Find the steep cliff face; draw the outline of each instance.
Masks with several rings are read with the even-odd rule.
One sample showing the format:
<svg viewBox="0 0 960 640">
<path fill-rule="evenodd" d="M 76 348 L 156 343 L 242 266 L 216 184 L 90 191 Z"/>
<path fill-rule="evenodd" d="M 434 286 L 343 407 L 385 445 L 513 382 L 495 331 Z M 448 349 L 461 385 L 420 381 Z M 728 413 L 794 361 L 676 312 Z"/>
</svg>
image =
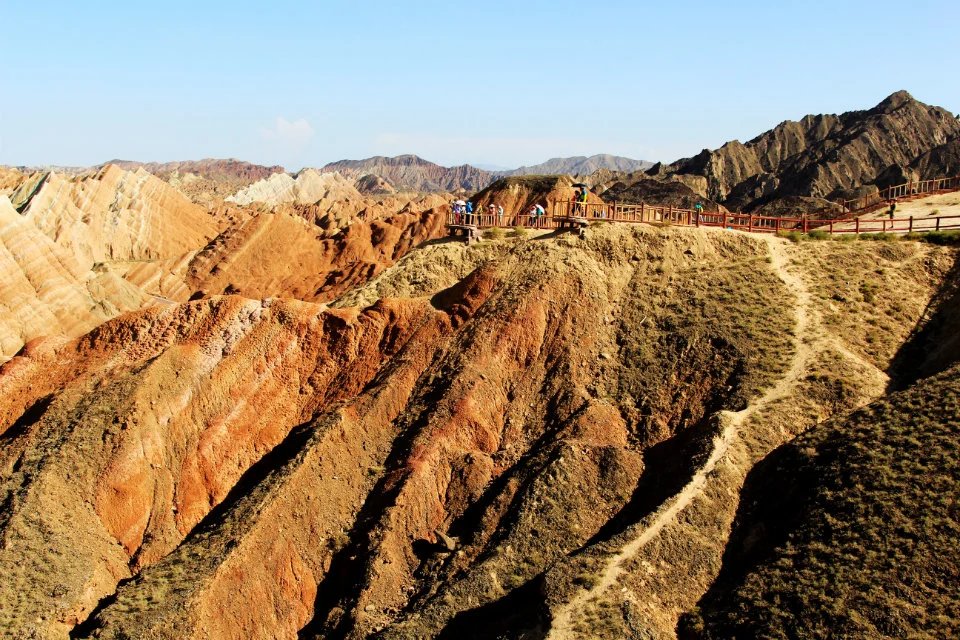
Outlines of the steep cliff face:
<svg viewBox="0 0 960 640">
<path fill-rule="evenodd" d="M 797 122 L 786 122 L 744 144 L 735 140 L 714 151 L 705 150 L 696 156 L 657 170 L 664 175 L 693 175 L 706 177 L 706 194 L 733 209 L 749 210 L 777 199 L 792 196 L 828 198 L 838 191 L 872 183 L 888 168 L 895 165 L 906 167 L 920 156 L 960 135 L 960 123 L 947 110 L 922 104 L 903 91 L 893 94 L 872 109 L 835 115 L 807 116 Z"/>
</svg>

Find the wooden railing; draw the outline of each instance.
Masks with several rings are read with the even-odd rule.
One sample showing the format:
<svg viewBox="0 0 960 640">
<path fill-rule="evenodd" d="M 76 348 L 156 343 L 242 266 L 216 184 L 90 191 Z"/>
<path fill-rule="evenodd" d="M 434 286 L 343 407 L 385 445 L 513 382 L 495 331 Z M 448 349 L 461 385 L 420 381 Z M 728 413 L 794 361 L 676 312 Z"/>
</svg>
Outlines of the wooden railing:
<svg viewBox="0 0 960 640">
<path fill-rule="evenodd" d="M 898 185 L 891 186 L 881 190 L 877 193 L 851 200 L 844 200 L 839 202 L 848 213 L 859 212 L 868 212 L 884 207 L 891 199 L 906 200 L 952 191 L 960 190 L 960 176 L 952 176 L 919 181 L 913 181 Z"/>
<path fill-rule="evenodd" d="M 500 216 L 496 214 L 451 214 L 447 223 L 459 225 L 466 224 L 482 228 L 519 226 L 536 229 L 556 229 L 561 221 L 579 217 L 590 222 L 643 223 L 655 223 L 695 227 L 708 227 L 766 233 L 790 232 L 822 232 L 830 234 L 903 233 L 960 229 L 960 216 L 890 218 L 885 216 L 874 219 L 857 218 L 829 219 L 806 216 L 794 217 L 779 217 L 727 212 L 701 212 L 669 206 L 658 206 L 615 203 L 586 203 L 559 201 L 553 204 L 550 213 L 538 217 L 525 213 Z"/>
</svg>

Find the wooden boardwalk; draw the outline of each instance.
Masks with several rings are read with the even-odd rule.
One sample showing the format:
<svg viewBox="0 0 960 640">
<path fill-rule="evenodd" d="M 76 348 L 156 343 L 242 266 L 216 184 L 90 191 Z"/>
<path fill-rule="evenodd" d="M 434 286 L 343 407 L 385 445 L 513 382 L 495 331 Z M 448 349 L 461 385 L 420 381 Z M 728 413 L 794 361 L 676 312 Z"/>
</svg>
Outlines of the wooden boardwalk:
<svg viewBox="0 0 960 640">
<path fill-rule="evenodd" d="M 869 214 L 888 205 L 885 200 L 880 208 L 866 203 L 862 209 L 850 211 L 845 217 L 832 219 L 824 216 L 777 217 L 740 213 L 703 211 L 698 213 L 691 209 L 641 204 L 605 203 L 586 203 L 567 201 L 554 202 L 549 213 L 539 217 L 524 213 L 504 216 L 485 213 L 451 216 L 448 225 L 453 235 L 455 230 L 467 226 L 478 229 L 498 227 L 520 227 L 549 230 L 582 230 L 590 224 L 606 222 L 659 224 L 692 227 L 709 227 L 763 233 L 796 232 L 807 233 L 816 231 L 829 234 L 904 233 L 960 229 L 960 215 L 946 216 L 890 217 L 885 214 Z M 901 201 L 960 190 L 960 176 L 900 185 L 886 189 L 881 194 L 910 194 L 905 196 L 891 195 Z M 865 200 L 847 202 L 864 204 Z"/>
</svg>

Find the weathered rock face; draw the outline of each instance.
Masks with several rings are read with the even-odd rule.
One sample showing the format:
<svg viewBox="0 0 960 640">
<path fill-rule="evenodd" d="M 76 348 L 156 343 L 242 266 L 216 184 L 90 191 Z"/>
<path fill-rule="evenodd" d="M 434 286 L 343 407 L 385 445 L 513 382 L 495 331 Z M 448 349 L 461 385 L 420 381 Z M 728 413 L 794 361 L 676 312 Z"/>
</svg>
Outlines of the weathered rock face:
<svg viewBox="0 0 960 640">
<path fill-rule="evenodd" d="M 435 327 L 444 316 L 422 300 L 332 312 L 308 303 L 262 303 L 232 297 L 151 310 L 105 325 L 56 355 L 57 368 L 41 365 L 43 357 L 19 358 L 3 367 L 0 381 L 3 391 L 0 473 L 3 482 L 0 563 L 4 568 L 3 629 L 24 634 L 33 626 L 45 637 L 63 635 L 124 578 L 169 553 L 234 488 L 251 465 L 283 441 L 295 426 L 363 389 L 392 355 L 401 350 L 426 322 Z M 47 547 L 65 561 L 52 572 Z M 56 441 L 57 459 L 50 458 L 48 448 Z M 14 558 L 29 559 L 15 569 Z"/>
<path fill-rule="evenodd" d="M 471 199 L 477 211 L 486 212 L 486 207 L 491 203 L 504 207 L 506 224 L 515 219 L 515 215 L 528 214 L 533 205 L 540 204 L 550 213 L 555 202 L 572 201 L 575 196 L 574 180 L 568 176 L 525 176 L 499 179 Z M 591 191 L 589 195 L 589 202 L 601 202 L 601 198 Z"/>
<path fill-rule="evenodd" d="M 110 273 L 92 271 L 79 265 L 70 254 L 63 250 L 17 213 L 6 196 L 0 196 L 0 364 L 11 357 L 29 341 L 43 336 L 73 338 L 88 331 L 102 322 L 123 312 L 140 308 L 151 299 L 136 287 Z"/>
<path fill-rule="evenodd" d="M 892 175 L 885 174 L 876 181 L 883 186 L 891 184 L 902 184 L 911 180 L 917 181 L 943 177 L 960 175 L 960 137 L 931 150 L 915 159 L 906 169 L 896 166 L 887 171 Z"/>
<path fill-rule="evenodd" d="M 441 191 L 450 192 L 459 190 L 476 191 L 486 187 L 493 179 L 492 173 L 467 165 L 452 167 L 444 167 L 412 155 L 401 155 L 393 158 L 378 156 L 362 160 L 345 160 L 328 164 L 323 168 L 323 172 L 337 172 L 349 179 L 357 180 L 369 175 L 378 176 L 386 180 L 398 190 L 404 191 L 423 192 Z"/>
<path fill-rule="evenodd" d="M 807 116 L 798 122 L 785 122 L 745 144 L 733 141 L 714 151 L 705 150 L 693 158 L 680 160 L 668 167 L 658 169 L 661 174 L 702 175 L 707 181 L 707 195 L 732 209 L 749 210 L 772 200 L 789 196 L 828 198 L 837 191 L 872 183 L 891 165 L 907 166 L 920 156 L 960 135 L 960 123 L 947 111 L 918 102 L 904 91 L 892 95 L 871 110 L 832 115 Z"/>
<path fill-rule="evenodd" d="M 328 208 L 339 202 L 359 201 L 363 198 L 351 182 L 336 172 L 318 172 L 312 169 L 305 169 L 295 176 L 285 173 L 278 173 L 257 182 L 229 197 L 227 201 L 242 205 L 261 203 L 271 206 L 288 203 L 301 204 L 314 204 Z"/>
<path fill-rule="evenodd" d="M 691 209 L 698 203 L 702 204 L 706 211 L 721 211 L 725 210 L 721 205 L 704 197 L 679 180 L 660 180 L 648 177 L 643 173 L 635 173 L 615 182 L 600 194 L 603 200 L 607 202 L 618 202 L 628 204 L 645 204 L 659 206 L 671 206 L 686 209 Z"/>
<path fill-rule="evenodd" d="M 356 188 L 362 193 L 370 195 L 391 194 L 397 191 L 396 187 L 387 179 L 373 174 L 368 174 L 356 180 Z"/>
<path fill-rule="evenodd" d="M 0 166 L 0 195 L 9 195 L 22 181 L 26 177 L 22 171 L 8 167 Z"/>
<path fill-rule="evenodd" d="M 23 216 L 66 251 L 84 268 L 90 268 L 94 263 L 116 260 L 153 260 L 173 257 L 202 246 L 221 231 L 216 221 L 202 208 L 191 202 L 169 185 L 142 169 L 130 173 L 111 164 L 93 176 L 68 180 L 54 173 L 48 174 L 39 187 L 20 207 Z"/>
<path fill-rule="evenodd" d="M 177 301 L 226 293 L 260 298 L 277 296 L 317 302 L 330 301 L 347 290 L 363 284 L 383 271 L 415 247 L 442 234 L 446 220 L 446 210 L 430 209 L 419 213 L 403 212 L 363 221 L 354 218 L 352 223 L 330 234 L 299 216 L 279 211 L 275 213 L 260 212 L 230 227 L 200 250 L 174 260 L 111 265 L 111 269 L 150 293 Z"/>
</svg>

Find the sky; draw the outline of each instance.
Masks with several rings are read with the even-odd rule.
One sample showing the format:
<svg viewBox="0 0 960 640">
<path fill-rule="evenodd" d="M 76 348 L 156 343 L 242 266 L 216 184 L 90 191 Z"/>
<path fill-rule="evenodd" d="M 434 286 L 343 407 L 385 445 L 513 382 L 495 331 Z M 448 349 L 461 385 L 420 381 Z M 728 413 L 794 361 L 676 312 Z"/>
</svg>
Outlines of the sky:
<svg viewBox="0 0 960 640">
<path fill-rule="evenodd" d="M 538 163 L 550 157 L 610 153 L 638 159 L 672 161 L 737 138 L 744 142 L 784 120 L 872 107 L 895 90 L 905 89 L 922 101 L 960 112 L 960 4 L 956 0 L 759 2 L 526 1 L 422 2 L 213 2 L 169 0 L 161 3 L 0 0 L 0 164 L 86 166 L 117 158 L 146 162 L 229 157 L 295 169 L 345 159 L 412 153 L 445 165 L 467 163 L 507 167 Z"/>
</svg>

